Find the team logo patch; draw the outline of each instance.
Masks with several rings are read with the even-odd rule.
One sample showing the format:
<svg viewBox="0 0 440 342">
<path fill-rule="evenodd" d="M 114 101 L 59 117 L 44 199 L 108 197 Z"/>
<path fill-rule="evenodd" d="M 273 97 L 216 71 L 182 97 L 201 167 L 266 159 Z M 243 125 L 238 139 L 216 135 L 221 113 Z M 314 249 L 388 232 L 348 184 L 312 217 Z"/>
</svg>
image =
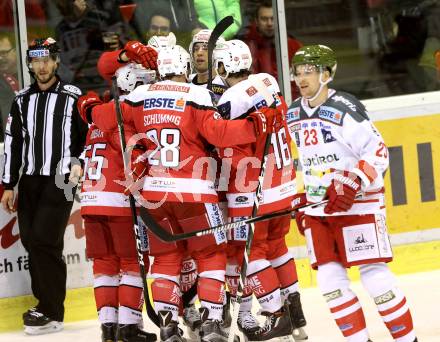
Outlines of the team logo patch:
<svg viewBox="0 0 440 342">
<path fill-rule="evenodd" d="M 321 107 L 318 112 L 318 116 L 322 119 L 330 121 L 339 125 L 341 124 L 343 116 L 343 113 L 339 111 L 334 108 L 326 106 L 321 106 Z"/>
<path fill-rule="evenodd" d="M 324 143 L 329 143 L 335 141 L 337 140 L 332 136 L 331 130 L 327 130 L 323 128 L 321 128 L 322 135 L 323 137 Z"/>
<path fill-rule="evenodd" d="M 148 98 L 144 100 L 144 107 L 143 105 L 144 110 L 155 109 L 169 109 L 182 112 L 184 111 L 186 102 L 181 98 L 177 99 L 173 98 Z"/>
<path fill-rule="evenodd" d="M 287 111 L 286 118 L 287 122 L 292 121 L 294 121 L 299 120 L 300 116 L 300 108 L 298 107 L 294 107 L 296 108 L 289 108 L 288 113 Z"/>
<path fill-rule="evenodd" d="M 246 93 L 250 96 L 251 96 L 255 95 L 258 91 L 257 90 L 254 86 L 252 86 L 246 89 Z"/>
<path fill-rule="evenodd" d="M 264 78 L 266 79 L 263 79 L 263 83 L 268 87 L 272 85 L 272 84 L 268 78 Z"/>
<path fill-rule="evenodd" d="M 77 87 L 72 85 L 64 85 L 64 89 L 69 92 L 77 95 L 81 95 L 82 94 L 81 90 Z"/>
<path fill-rule="evenodd" d="M 231 115 L 231 103 L 232 102 L 228 101 L 219 105 L 218 104 L 217 110 L 221 115 L 223 118 L 229 120 Z"/>
</svg>

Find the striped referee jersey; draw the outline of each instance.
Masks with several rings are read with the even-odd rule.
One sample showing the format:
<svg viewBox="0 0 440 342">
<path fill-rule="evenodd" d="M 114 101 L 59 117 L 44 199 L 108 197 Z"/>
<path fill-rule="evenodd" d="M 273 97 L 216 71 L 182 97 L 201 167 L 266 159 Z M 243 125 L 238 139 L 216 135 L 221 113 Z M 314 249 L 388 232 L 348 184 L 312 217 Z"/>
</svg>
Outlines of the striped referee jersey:
<svg viewBox="0 0 440 342">
<path fill-rule="evenodd" d="M 36 82 L 20 91 L 14 99 L 5 129 L 4 166 L 2 181 L 5 189 L 11 189 L 18 183 L 20 170 L 23 165 L 22 173 L 28 175 L 40 175 L 49 176 L 57 174 L 66 174 L 70 172 L 71 157 L 78 158 L 83 150 L 87 130 L 87 126 L 80 117 L 77 108 L 77 100 L 81 93 L 81 89 L 58 80 L 53 86 L 44 91 L 40 90 Z"/>
</svg>

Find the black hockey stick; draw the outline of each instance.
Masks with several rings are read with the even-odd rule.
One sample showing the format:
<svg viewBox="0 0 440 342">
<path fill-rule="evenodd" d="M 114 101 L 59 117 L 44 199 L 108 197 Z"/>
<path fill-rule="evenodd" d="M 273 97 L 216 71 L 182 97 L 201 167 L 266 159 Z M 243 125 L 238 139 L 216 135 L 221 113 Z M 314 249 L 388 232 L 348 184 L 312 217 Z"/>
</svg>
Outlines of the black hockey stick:
<svg viewBox="0 0 440 342">
<path fill-rule="evenodd" d="M 228 231 L 235 228 L 239 228 L 243 225 L 263 221 L 282 216 L 290 215 L 295 211 L 301 211 L 307 208 L 314 208 L 326 204 L 329 200 L 325 200 L 315 203 L 311 203 L 292 209 L 288 209 L 277 211 L 238 221 L 215 226 L 201 229 L 194 231 L 185 233 L 173 234 L 165 230 L 154 221 L 144 207 L 140 207 L 140 215 L 145 224 L 147 225 L 151 232 L 164 242 L 172 242 L 184 240 L 194 237 L 198 237 L 215 233 Z M 360 196 L 359 193 L 356 198 Z"/>
<path fill-rule="evenodd" d="M 136 203 L 134 197 L 129 193 L 129 200 L 133 222 L 133 226 L 136 243 L 137 256 L 143 285 L 143 293 L 147 314 L 151 321 L 159 328 L 159 319 L 151 303 L 149 298 L 148 285 L 146 279 L 146 275 L 147 273 L 145 269 L 144 257 L 142 251 L 142 244 L 140 236 L 140 229 L 136 209 Z M 117 85 L 116 77 L 112 76 L 112 90 L 116 108 L 116 115 L 120 140 L 124 167 L 127 175 L 129 164 L 128 157 L 126 151 L 126 145 L 125 136 L 122 113 L 119 100 L 119 91 Z"/>
<path fill-rule="evenodd" d="M 233 24 L 234 20 L 232 16 L 227 16 L 220 20 L 217 24 L 213 30 L 208 41 L 208 79 L 207 88 L 212 91 L 212 82 L 213 80 L 212 67 L 213 51 L 216 45 L 216 43 L 219 38 L 226 30 L 229 26 Z"/>
<path fill-rule="evenodd" d="M 244 251 L 243 252 L 243 258 L 240 269 L 240 275 L 234 304 L 233 305 L 233 314 L 231 322 L 230 331 L 228 338 L 228 342 L 233 342 L 236 336 L 235 332 L 238 331 L 238 315 L 241 304 L 244 289 L 247 275 L 247 270 L 255 228 L 255 224 L 250 222 Z M 257 214 L 260 204 L 263 200 L 263 184 L 266 171 L 269 149 L 271 143 L 272 133 L 267 134 L 264 146 L 260 171 L 258 178 L 258 182 L 254 197 L 254 202 L 252 210 L 251 218 L 255 218 Z M 255 75 L 251 75 L 248 79 L 255 87 L 260 95 L 261 94 L 265 100 L 268 107 L 275 108 L 275 101 L 273 96 L 261 79 Z M 267 123 L 268 125 L 272 123 Z"/>
</svg>

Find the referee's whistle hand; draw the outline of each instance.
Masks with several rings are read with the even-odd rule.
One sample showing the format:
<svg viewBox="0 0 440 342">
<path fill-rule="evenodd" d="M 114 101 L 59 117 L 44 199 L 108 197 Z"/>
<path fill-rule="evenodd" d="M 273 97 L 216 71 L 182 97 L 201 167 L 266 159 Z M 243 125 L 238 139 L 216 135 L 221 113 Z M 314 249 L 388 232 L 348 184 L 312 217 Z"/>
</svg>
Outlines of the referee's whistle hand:
<svg viewBox="0 0 440 342">
<path fill-rule="evenodd" d="M 12 213 L 16 211 L 16 209 L 14 205 L 14 190 L 4 190 L 1 200 L 2 205 L 4 210 L 9 213 Z"/>
</svg>

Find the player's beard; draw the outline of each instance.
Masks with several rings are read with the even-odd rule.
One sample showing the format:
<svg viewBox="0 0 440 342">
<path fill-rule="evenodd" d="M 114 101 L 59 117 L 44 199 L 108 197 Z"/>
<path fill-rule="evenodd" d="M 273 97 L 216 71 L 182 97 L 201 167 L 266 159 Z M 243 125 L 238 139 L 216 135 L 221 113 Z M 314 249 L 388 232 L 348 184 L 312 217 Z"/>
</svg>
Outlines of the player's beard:
<svg viewBox="0 0 440 342">
<path fill-rule="evenodd" d="M 38 82 L 42 84 L 45 84 L 51 81 L 55 76 L 56 72 L 56 68 L 53 69 L 53 70 L 43 75 L 38 75 L 40 74 L 35 73 L 35 77 Z"/>
</svg>

